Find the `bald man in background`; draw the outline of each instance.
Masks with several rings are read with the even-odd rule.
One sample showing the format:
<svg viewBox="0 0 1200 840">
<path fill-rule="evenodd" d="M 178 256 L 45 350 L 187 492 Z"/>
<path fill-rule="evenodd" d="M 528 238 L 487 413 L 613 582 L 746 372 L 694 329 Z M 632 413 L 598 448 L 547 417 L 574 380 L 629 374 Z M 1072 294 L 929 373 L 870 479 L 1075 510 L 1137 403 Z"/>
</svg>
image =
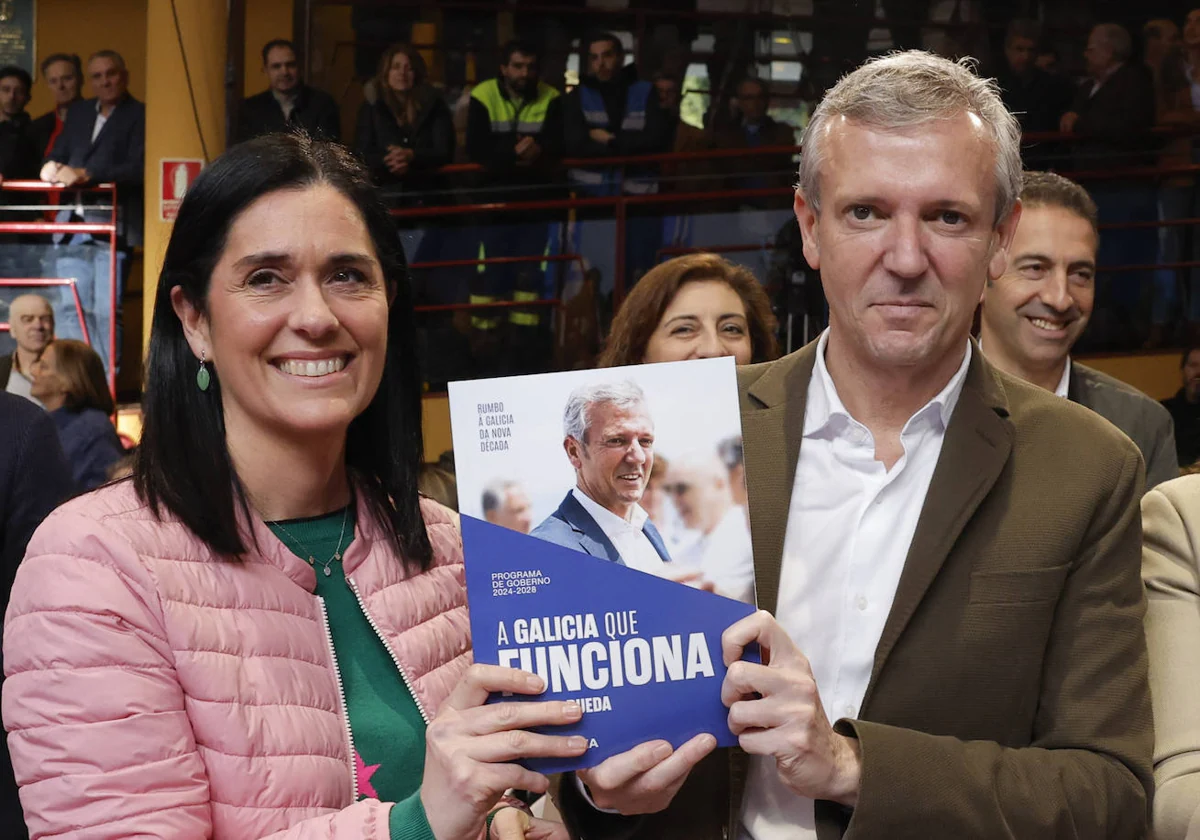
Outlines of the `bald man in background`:
<svg viewBox="0 0 1200 840">
<path fill-rule="evenodd" d="M 32 383 L 30 372 L 34 363 L 54 337 L 54 316 L 50 303 L 38 294 L 27 294 L 16 297 L 9 306 L 9 316 L 10 332 L 17 346 L 11 355 L 0 358 L 0 386 L 6 391 L 25 398 L 41 406 L 40 402 L 30 395 Z"/>
</svg>

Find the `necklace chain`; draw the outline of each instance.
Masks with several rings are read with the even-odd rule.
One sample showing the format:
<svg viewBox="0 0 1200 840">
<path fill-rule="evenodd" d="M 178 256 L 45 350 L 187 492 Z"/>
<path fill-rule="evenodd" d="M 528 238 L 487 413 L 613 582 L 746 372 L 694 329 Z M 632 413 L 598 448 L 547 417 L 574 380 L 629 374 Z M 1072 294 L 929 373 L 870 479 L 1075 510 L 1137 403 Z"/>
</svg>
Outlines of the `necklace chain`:
<svg viewBox="0 0 1200 840">
<path fill-rule="evenodd" d="M 343 542 L 350 509 L 348 505 L 344 510 L 342 524 L 338 542 L 334 554 L 323 565 L 323 572 L 326 577 L 331 576 L 331 564 L 336 560 L 341 562 Z M 274 524 L 294 543 L 303 550 L 304 554 L 308 555 L 307 560 L 315 569 L 316 561 L 313 554 L 305 544 L 294 536 L 281 522 L 275 522 Z"/>
</svg>

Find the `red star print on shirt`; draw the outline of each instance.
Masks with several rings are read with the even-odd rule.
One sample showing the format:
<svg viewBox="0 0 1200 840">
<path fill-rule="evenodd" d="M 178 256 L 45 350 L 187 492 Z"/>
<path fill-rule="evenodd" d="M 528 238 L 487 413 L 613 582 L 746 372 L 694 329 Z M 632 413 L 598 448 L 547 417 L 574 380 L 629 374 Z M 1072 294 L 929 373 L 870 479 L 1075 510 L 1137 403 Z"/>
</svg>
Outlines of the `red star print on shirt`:
<svg viewBox="0 0 1200 840">
<path fill-rule="evenodd" d="M 381 765 L 365 765 L 364 761 L 359 753 L 355 750 L 355 765 L 358 790 L 361 796 L 377 800 L 378 796 L 370 780 Z"/>
</svg>

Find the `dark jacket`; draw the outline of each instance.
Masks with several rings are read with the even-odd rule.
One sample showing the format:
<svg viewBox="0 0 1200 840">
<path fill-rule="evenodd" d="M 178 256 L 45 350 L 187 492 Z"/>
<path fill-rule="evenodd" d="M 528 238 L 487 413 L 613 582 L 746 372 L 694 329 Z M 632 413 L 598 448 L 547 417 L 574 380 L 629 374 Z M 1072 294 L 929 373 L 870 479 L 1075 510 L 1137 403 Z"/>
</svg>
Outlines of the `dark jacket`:
<svg viewBox="0 0 1200 840">
<path fill-rule="evenodd" d="M 379 186 L 398 188 L 407 194 L 444 189 L 447 181 L 436 173 L 437 169 L 452 162 L 456 143 L 456 137 L 451 112 L 437 88 L 428 85 L 416 93 L 418 107 L 412 125 L 401 125 L 382 98 L 373 103 L 363 103 L 359 110 L 354 149 L 366 163 Z M 383 163 L 390 145 L 413 150 L 414 156 L 406 173 L 396 177 Z"/>
<path fill-rule="evenodd" d="M 632 84 L 638 81 L 635 65 L 625 65 L 610 82 L 601 82 L 591 76 L 585 76 L 578 87 L 565 97 L 563 116 L 565 128 L 565 153 L 567 157 L 604 157 L 649 154 L 669 151 L 674 123 L 670 115 L 661 108 L 652 90 L 647 102 L 645 126 L 642 130 L 628 131 L 620 127 L 625 115 L 627 91 Z M 582 106 L 580 87 L 592 88 L 600 93 L 608 115 L 609 131 L 615 135 L 610 144 L 599 143 L 590 137 L 591 126 L 587 123 Z"/>
<path fill-rule="evenodd" d="M 124 453 L 115 429 L 107 416 L 100 410 L 91 407 L 76 412 L 64 407 L 50 413 L 58 432 L 59 439 L 71 468 L 75 483 L 81 491 L 88 491 L 107 482 L 107 471 Z"/>
<path fill-rule="evenodd" d="M 862 769 L 858 805 L 853 811 L 819 800 L 814 811 L 819 840 L 843 837 L 934 840 L 1034 838 L 1132 840 L 1147 837 L 1153 743 L 1141 576 L 1142 457 L 1127 437 L 1089 410 L 995 370 L 976 347 L 933 474 L 875 656 L 868 687 L 857 719 L 830 719 L 836 731 L 860 742 Z M 816 356 L 814 342 L 781 360 L 739 368 L 745 462 L 759 608 L 775 612 L 794 478 L 802 444 L 807 392 Z M 695 769 L 667 811 L 635 822 L 587 810 L 571 782 L 559 786 L 564 818 L 593 822 L 587 840 L 623 836 L 662 840 L 718 840 L 739 819 L 749 761 L 743 751 L 720 750 Z"/>
<path fill-rule="evenodd" d="M 996 76 L 1004 104 L 1017 118 L 1024 132 L 1058 132 L 1062 116 L 1071 106 L 1076 93 L 1071 84 L 1066 78 L 1050 74 L 1035 66 L 1027 73 L 1019 76 L 1005 66 Z"/>
<path fill-rule="evenodd" d="M 41 163 L 41 150 L 37 149 L 29 115 L 24 112 L 0 123 L 0 172 L 6 180 L 37 179 Z"/>
<path fill-rule="evenodd" d="M 549 185 L 560 179 L 558 167 L 563 155 L 563 97 L 557 96 L 548 104 L 544 121 L 537 132 L 521 132 L 515 123 L 510 131 L 502 133 L 493 130 L 491 117 L 484 103 L 475 98 L 469 100 L 466 152 L 468 159 L 485 167 L 486 173 L 480 184 L 489 189 L 485 200 L 525 201 L 551 197 L 554 190 L 530 188 L 539 185 Z M 541 153 L 535 162 L 527 166 L 517 164 L 515 145 L 525 136 L 531 136 L 541 148 Z"/>
<path fill-rule="evenodd" d="M 1156 121 L 1156 99 L 1153 80 L 1148 70 L 1140 62 L 1128 61 L 1123 64 L 1093 93 L 1094 82 L 1089 79 L 1081 83 L 1070 109 L 1080 115 L 1073 131 L 1081 138 L 1076 144 L 1074 165 L 1077 170 L 1101 170 L 1124 167 L 1149 166 L 1155 163 L 1156 146 L 1146 134 Z"/>
<path fill-rule="evenodd" d="M 793 182 L 796 168 L 793 153 L 776 155 L 747 155 L 743 157 L 722 159 L 716 162 L 718 167 L 731 175 L 726 182 L 727 189 L 753 189 L 782 186 Z M 760 124 L 756 134 L 751 133 L 742 123 L 715 132 L 715 147 L 719 149 L 745 149 L 756 147 L 797 146 L 794 128 L 766 116 Z M 778 198 L 739 199 L 740 203 L 758 206 L 791 206 L 794 196 L 782 196 Z"/>
<path fill-rule="evenodd" d="M 1192 403 L 1187 398 L 1185 389 L 1181 388 L 1174 396 L 1160 402 L 1173 418 L 1177 460 L 1180 467 L 1184 468 L 1194 465 L 1200 458 L 1200 402 Z"/>
<path fill-rule="evenodd" d="M 0 391 L 0 576 L 0 609 L 6 609 L 13 578 L 32 534 L 45 517 L 72 494 L 76 489 L 53 422 L 47 413 L 28 400 Z"/>
<path fill-rule="evenodd" d="M 300 127 L 312 136 L 337 141 L 341 140 L 341 129 L 339 109 L 331 95 L 302 83 L 298 89 L 295 107 L 286 121 L 282 107 L 270 89 L 244 99 L 239 110 L 235 143 L 272 133 L 286 132 Z"/>
<path fill-rule="evenodd" d="M 52 150 L 52 138 L 55 139 L 55 131 L 58 126 L 58 117 L 56 108 L 32 120 L 30 126 L 30 132 L 40 160 L 44 161 Z"/>
<path fill-rule="evenodd" d="M 1179 476 L 1173 422 L 1170 413 L 1160 404 L 1139 390 L 1106 374 L 1076 362 L 1072 362 L 1068 388 L 1068 398 L 1095 411 L 1127 435 L 1137 446 L 1142 454 L 1146 467 L 1146 490 Z"/>
<path fill-rule="evenodd" d="M 14 578 L 31 536 L 46 517 L 75 491 L 68 466 L 50 418 L 42 409 L 27 400 L 0 390 L 0 614 L 7 609 Z M 28 836 L 5 741 L 0 752 L 0 836 L 17 840 Z M 3 660 L 0 656 L 0 679 L 3 673 Z"/>
<path fill-rule="evenodd" d="M 98 115 L 96 99 L 79 100 L 69 107 L 63 130 L 47 160 L 89 171 L 93 183 L 115 182 L 118 189 L 118 235 L 127 246 L 141 245 L 143 238 L 144 201 L 143 197 L 145 142 L 145 105 L 128 94 L 112 112 L 93 143 L 92 134 Z M 104 223 L 109 220 L 109 211 L 85 211 L 85 221 Z M 107 201 L 106 197 L 100 196 L 96 201 Z"/>
<path fill-rule="evenodd" d="M 626 564 L 616 548 L 593 517 L 575 497 L 573 492 L 568 492 L 557 510 L 532 530 L 530 535 L 549 542 L 622 565 Z M 643 527 L 643 532 L 664 563 L 671 559 L 660 533 L 648 518 Z"/>
</svg>

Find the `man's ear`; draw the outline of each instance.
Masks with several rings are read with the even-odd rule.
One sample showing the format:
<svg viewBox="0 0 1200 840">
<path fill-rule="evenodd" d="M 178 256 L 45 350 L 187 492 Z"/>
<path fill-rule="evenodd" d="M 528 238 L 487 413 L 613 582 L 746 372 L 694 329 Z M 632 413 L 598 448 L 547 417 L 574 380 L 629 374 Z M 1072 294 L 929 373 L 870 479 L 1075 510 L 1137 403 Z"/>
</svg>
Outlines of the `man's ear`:
<svg viewBox="0 0 1200 840">
<path fill-rule="evenodd" d="M 171 305 L 182 325 L 186 339 L 196 359 L 205 358 L 209 361 L 214 361 L 209 323 L 206 315 L 185 295 L 181 286 L 177 285 L 171 289 Z"/>
<path fill-rule="evenodd" d="M 579 441 L 569 436 L 564 439 L 563 446 L 569 460 L 572 466 L 575 470 L 580 470 L 582 465 L 581 451 L 582 445 Z"/>
<path fill-rule="evenodd" d="M 802 192 L 798 188 L 795 192 L 794 211 L 802 237 L 804 256 L 811 269 L 820 270 L 820 263 L 817 224 L 818 226 L 817 212 L 806 200 Z"/>
<path fill-rule="evenodd" d="M 1022 213 L 1022 203 L 1018 199 L 1008 216 L 997 225 L 992 237 L 991 252 L 989 258 L 987 279 L 989 284 L 1000 278 L 1007 271 L 1010 248 Z"/>
</svg>

